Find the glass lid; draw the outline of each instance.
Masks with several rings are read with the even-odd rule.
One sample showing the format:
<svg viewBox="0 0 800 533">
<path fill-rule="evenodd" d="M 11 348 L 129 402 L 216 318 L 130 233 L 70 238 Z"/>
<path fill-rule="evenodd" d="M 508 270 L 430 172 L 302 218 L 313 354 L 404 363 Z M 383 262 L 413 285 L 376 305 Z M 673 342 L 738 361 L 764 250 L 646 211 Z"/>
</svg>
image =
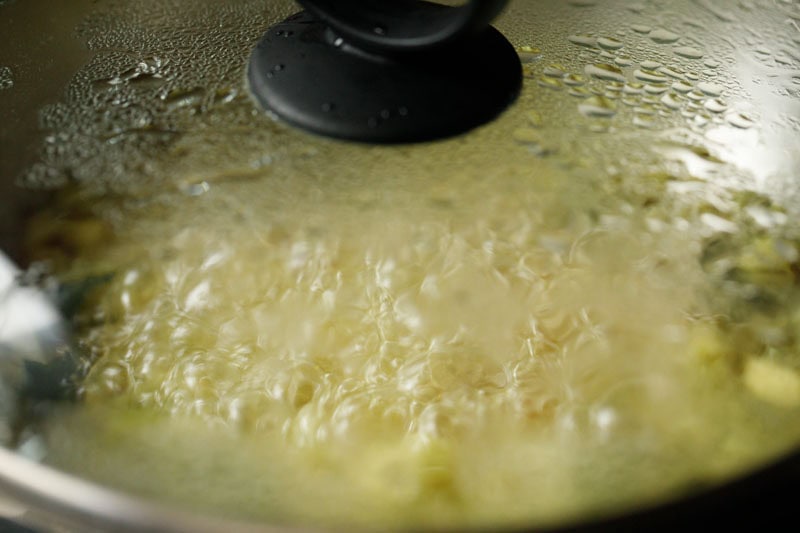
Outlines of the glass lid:
<svg viewBox="0 0 800 533">
<path fill-rule="evenodd" d="M 302 9 L 285 0 L 185 0 L 97 1 L 0 0 L 0 176 L 2 249 L 27 271 L 21 281 L 50 295 L 72 332 L 57 400 L 2 374 L 0 436 L 6 449 L 56 471 L 172 509 L 244 522 L 291 527 L 402 529 L 557 527 L 630 513 L 724 485 L 795 452 L 800 444 L 800 196 L 800 3 L 795 0 L 641 0 L 512 0 L 494 24 L 519 55 L 523 79 L 518 99 L 494 120 L 459 135 L 431 142 L 379 145 L 330 139 L 297 129 L 264 109 L 249 92 L 247 61 L 267 29 Z M 479 78 L 488 74 L 459 56 L 460 73 Z M 27 482 L 1 473 L 11 497 Z M 59 508 L 91 509 L 63 494 Z"/>
</svg>

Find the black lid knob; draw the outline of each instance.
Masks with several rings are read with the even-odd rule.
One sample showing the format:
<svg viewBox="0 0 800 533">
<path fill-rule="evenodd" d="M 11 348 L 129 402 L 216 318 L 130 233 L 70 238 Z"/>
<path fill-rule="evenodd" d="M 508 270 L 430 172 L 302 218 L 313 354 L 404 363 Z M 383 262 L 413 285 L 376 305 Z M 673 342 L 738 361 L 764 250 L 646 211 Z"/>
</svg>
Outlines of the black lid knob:
<svg viewBox="0 0 800 533">
<path fill-rule="evenodd" d="M 456 135 L 492 120 L 515 100 L 521 85 L 521 67 L 518 56 L 508 41 L 488 24 L 505 6 L 507 0 L 471 0 L 461 6 L 451 7 L 420 0 L 300 0 L 307 9 L 269 29 L 254 51 L 250 61 L 248 75 L 251 91 L 260 104 L 291 124 L 314 133 L 337 138 L 374 143 L 400 143 L 426 141 Z"/>
<path fill-rule="evenodd" d="M 386 53 L 420 51 L 448 44 L 463 37 L 468 37 L 486 28 L 505 7 L 507 0 L 470 0 L 461 6 L 452 7 L 436 4 L 424 4 L 416 0 L 297 0 L 300 4 L 327 24 L 333 31 L 353 45 L 366 50 Z"/>
</svg>

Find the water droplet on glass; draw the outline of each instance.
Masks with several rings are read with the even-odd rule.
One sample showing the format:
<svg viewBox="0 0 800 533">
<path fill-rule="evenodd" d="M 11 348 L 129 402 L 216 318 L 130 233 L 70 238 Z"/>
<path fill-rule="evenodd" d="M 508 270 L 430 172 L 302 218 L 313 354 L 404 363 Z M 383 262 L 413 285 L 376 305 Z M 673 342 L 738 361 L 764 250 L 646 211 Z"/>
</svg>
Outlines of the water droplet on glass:
<svg viewBox="0 0 800 533">
<path fill-rule="evenodd" d="M 633 74 L 638 80 L 650 83 L 667 83 L 667 78 L 663 75 L 655 71 L 642 68 L 643 69 L 636 69 Z"/>
<path fill-rule="evenodd" d="M 682 80 L 686 79 L 684 73 L 679 69 L 662 66 L 657 69 L 658 72 L 666 75 L 674 79 Z"/>
<path fill-rule="evenodd" d="M 515 142 L 526 147 L 528 151 L 538 156 L 543 156 L 548 155 L 554 151 L 543 139 L 538 131 L 529 127 L 525 128 L 519 128 L 513 132 L 513 137 Z"/>
<path fill-rule="evenodd" d="M 179 108 L 192 107 L 197 106 L 201 103 L 205 93 L 204 89 L 197 87 L 199 88 L 183 89 L 181 88 L 173 90 L 162 96 L 162 99 L 167 106 L 167 110 L 174 110 Z"/>
<path fill-rule="evenodd" d="M 689 83 L 685 81 L 679 81 L 672 84 L 671 88 L 677 92 L 685 94 L 691 91 L 695 87 Z"/>
<path fill-rule="evenodd" d="M 541 127 L 542 123 L 542 117 L 539 111 L 531 110 L 525 113 L 525 117 L 530 125 L 534 127 Z"/>
<path fill-rule="evenodd" d="M 685 58 L 692 59 L 699 59 L 703 57 L 703 52 L 699 49 L 694 47 L 686 46 L 681 46 L 673 49 L 674 54 Z"/>
<path fill-rule="evenodd" d="M 652 27 L 647 25 L 637 24 L 633 24 L 635 25 L 631 25 L 631 28 L 634 32 L 642 34 L 648 34 L 652 31 Z"/>
<path fill-rule="evenodd" d="M 562 78 L 566 73 L 566 69 L 564 66 L 557 64 L 552 64 L 544 68 L 542 72 L 546 76 L 557 78 Z"/>
<path fill-rule="evenodd" d="M 786 214 L 782 212 L 773 210 L 761 205 L 752 205 L 745 208 L 745 210 L 750 217 L 759 225 L 765 228 L 769 228 L 785 224 L 787 222 L 788 218 Z M 793 257 L 795 262 L 797 257 L 797 250 L 790 249 L 786 255 Z"/>
<path fill-rule="evenodd" d="M 755 125 L 755 121 L 748 116 L 742 113 L 733 113 L 726 115 L 725 120 L 731 125 L 738 128 L 743 129 L 749 129 Z"/>
<path fill-rule="evenodd" d="M 665 85 L 661 85 L 645 84 L 644 91 L 649 94 L 658 95 L 663 94 L 670 89 Z"/>
<path fill-rule="evenodd" d="M 615 66 L 603 63 L 599 63 L 597 64 L 587 65 L 584 70 L 587 75 L 592 76 L 599 79 L 616 81 L 625 83 L 626 79 L 621 69 Z"/>
<path fill-rule="evenodd" d="M 704 104 L 704 108 L 714 113 L 721 113 L 727 110 L 727 104 L 722 100 L 718 98 L 713 98 L 707 100 Z"/>
<path fill-rule="evenodd" d="M 707 226 L 715 232 L 728 233 L 736 233 L 738 230 L 738 225 L 734 222 L 712 213 L 705 213 L 700 216 L 700 220 Z"/>
<path fill-rule="evenodd" d="M 571 96 L 579 98 L 586 98 L 591 97 L 593 93 L 588 89 L 584 87 L 580 86 L 571 87 L 568 93 Z"/>
<path fill-rule="evenodd" d="M 593 48 L 596 46 L 597 42 L 596 38 L 590 35 L 582 34 L 578 34 L 574 35 L 569 35 L 568 40 L 574 44 Z"/>
<path fill-rule="evenodd" d="M 636 95 L 644 93 L 644 84 L 636 82 L 630 82 L 624 87 L 623 92 L 627 94 Z"/>
<path fill-rule="evenodd" d="M 14 84 L 13 75 L 11 69 L 8 67 L 2 66 L 0 69 L 0 90 L 3 90 L 12 88 Z"/>
<path fill-rule="evenodd" d="M 618 50 L 624 46 L 623 42 L 617 39 L 609 37 L 601 37 L 597 39 L 597 44 L 602 48 L 609 50 Z"/>
<path fill-rule="evenodd" d="M 527 46 L 520 46 L 517 50 L 519 56 L 522 63 L 532 63 L 538 60 L 542 57 L 542 53 L 540 49 L 535 47 Z"/>
<path fill-rule="evenodd" d="M 216 91 L 215 90 L 214 99 L 215 104 L 227 104 L 233 101 L 237 97 L 239 93 L 238 89 L 234 88 L 226 87 L 228 88 L 221 88 Z"/>
<path fill-rule="evenodd" d="M 614 60 L 614 63 L 619 66 L 624 67 L 630 66 L 633 64 L 633 60 L 629 57 L 628 56 L 620 55 Z"/>
<path fill-rule="evenodd" d="M 677 110 L 681 108 L 682 104 L 682 100 L 679 96 L 672 94 L 666 94 L 662 96 L 661 101 L 666 107 L 673 110 Z"/>
<path fill-rule="evenodd" d="M 700 91 L 709 96 L 720 96 L 724 90 L 724 87 L 718 84 L 707 82 L 701 82 L 697 84 L 697 87 Z"/>
<path fill-rule="evenodd" d="M 650 32 L 649 35 L 650 39 L 659 44 L 669 44 L 677 41 L 680 39 L 680 35 L 676 33 L 670 31 L 663 28 L 659 28 Z"/>
<path fill-rule="evenodd" d="M 562 82 L 558 79 L 545 76 L 541 76 L 537 81 L 538 85 L 542 87 L 557 90 L 562 88 Z"/>
<path fill-rule="evenodd" d="M 567 85 L 572 86 L 580 86 L 586 84 L 586 78 L 579 74 L 568 74 L 563 78 L 563 82 Z"/>
<path fill-rule="evenodd" d="M 210 190 L 210 186 L 205 180 L 199 183 L 195 183 L 185 184 L 181 187 L 183 193 L 189 196 L 200 196 L 206 193 Z"/>
<path fill-rule="evenodd" d="M 625 86 L 625 83 L 617 81 L 611 81 L 606 84 L 606 91 L 616 93 L 622 92 Z"/>
<path fill-rule="evenodd" d="M 687 92 L 687 97 L 692 100 L 697 101 L 703 101 L 707 98 L 705 94 L 700 91 L 696 89 L 691 90 L 688 94 Z"/>
<path fill-rule="evenodd" d="M 709 117 L 703 114 L 696 114 L 693 119 L 693 121 L 692 121 L 695 126 L 702 127 L 708 124 L 709 122 Z"/>
<path fill-rule="evenodd" d="M 602 96 L 593 96 L 588 99 L 579 105 L 578 110 L 584 115 L 590 117 L 608 118 L 613 117 L 616 113 L 616 106 L 612 101 Z"/>
<path fill-rule="evenodd" d="M 538 143 L 541 139 L 540 134 L 535 129 L 531 128 L 519 128 L 513 131 L 513 139 L 519 143 L 525 144 Z"/>
</svg>

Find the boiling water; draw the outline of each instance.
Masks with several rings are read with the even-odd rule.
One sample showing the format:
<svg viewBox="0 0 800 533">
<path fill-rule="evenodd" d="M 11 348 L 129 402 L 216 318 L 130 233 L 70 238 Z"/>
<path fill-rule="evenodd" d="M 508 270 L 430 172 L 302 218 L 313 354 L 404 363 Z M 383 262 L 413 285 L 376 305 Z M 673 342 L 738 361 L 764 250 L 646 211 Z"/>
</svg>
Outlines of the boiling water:
<svg viewBox="0 0 800 533">
<path fill-rule="evenodd" d="M 276 123 L 253 107 L 242 81 L 248 52 L 266 25 L 292 10 L 280 1 L 265 13 L 261 2 L 174 2 L 105 5 L 80 28 L 95 58 L 78 73 L 64 99 L 41 113 L 46 136 L 40 161 L 22 179 L 31 186 L 61 189 L 54 204 L 31 220 L 27 247 L 70 287 L 92 287 L 74 318 L 86 357 L 79 404 L 61 408 L 41 427 L 48 463 L 111 486 L 209 512 L 283 523 L 391 528 L 561 522 L 638 507 L 728 479 L 800 443 L 800 359 L 797 348 L 799 227 L 793 222 L 797 153 L 794 84 L 777 63 L 711 31 L 757 15 L 766 28 L 776 28 L 797 5 L 767 6 L 751 16 L 740 7 L 721 14 L 713 2 L 675 2 L 668 13 L 655 2 L 517 2 L 499 25 L 519 48 L 527 80 L 518 105 L 498 121 L 465 137 L 421 146 L 365 147 L 311 138 Z M 742 64 L 765 76 L 760 92 L 743 90 Z M 789 45 L 792 38 L 775 29 L 776 42 Z"/>
<path fill-rule="evenodd" d="M 653 233 L 640 212 L 614 214 L 614 200 L 588 187 L 575 186 L 558 170 L 543 166 L 535 176 L 511 167 L 487 180 L 462 169 L 432 181 L 399 171 L 392 182 L 330 180 L 321 184 L 305 176 L 267 177 L 190 197 L 174 195 L 135 210 L 110 203 L 105 209 L 124 216 L 112 238 L 61 275 L 66 281 L 113 273 L 113 280 L 95 292 L 78 318 L 92 365 L 82 385 L 82 404 L 53 419 L 46 429 L 52 463 L 113 485 L 239 514 L 319 524 L 446 525 L 561 519 L 659 498 L 692 485 L 715 482 L 790 444 L 798 437 L 799 376 L 783 366 L 800 362 L 793 353 L 765 371 L 788 374 L 790 382 L 776 399 L 758 400 L 739 378 L 740 366 L 756 354 L 725 340 L 726 305 L 699 260 L 699 238 L 669 229 Z M 64 231 L 64 239 L 90 239 L 100 231 L 85 220 Z M 606 209 L 599 221 L 589 213 L 600 205 Z"/>
<path fill-rule="evenodd" d="M 433 181 L 409 167 L 377 168 L 351 180 L 277 174 L 169 194 L 144 202 L 100 201 L 93 216 L 79 215 L 86 202 L 78 193 L 52 209 L 70 214 L 54 228 L 48 212 L 31 229 L 44 242 L 69 243 L 81 252 L 60 275 L 65 282 L 114 276 L 94 292 L 77 318 L 91 366 L 82 388 L 82 404 L 53 418 L 45 429 L 51 463 L 114 486 L 218 512 L 296 523 L 399 526 L 489 524 L 560 520 L 642 504 L 724 479 L 792 445 L 798 437 L 799 361 L 791 339 L 796 325 L 792 243 L 749 236 L 708 241 L 699 229 L 684 232 L 669 226 L 671 210 L 637 209 L 550 165 L 509 165 L 488 179 L 456 159 Z M 755 278 L 761 299 L 788 288 L 786 308 L 776 315 L 747 294 L 754 282 L 729 280 L 730 261 L 741 262 L 740 277 Z M 727 228 L 724 219 L 706 213 L 697 224 Z M 759 213 L 780 218 L 780 212 L 764 206 Z"/>
</svg>

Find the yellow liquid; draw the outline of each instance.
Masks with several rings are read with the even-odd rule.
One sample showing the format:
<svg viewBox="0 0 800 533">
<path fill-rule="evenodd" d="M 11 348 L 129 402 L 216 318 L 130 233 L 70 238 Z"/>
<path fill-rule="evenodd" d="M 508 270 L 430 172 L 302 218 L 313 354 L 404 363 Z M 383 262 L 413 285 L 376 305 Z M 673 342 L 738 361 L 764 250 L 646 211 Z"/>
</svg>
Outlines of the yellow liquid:
<svg viewBox="0 0 800 533">
<path fill-rule="evenodd" d="M 221 514 L 285 523 L 375 527 L 465 526 L 563 522 L 635 507 L 726 479 L 792 446 L 800 435 L 790 354 L 755 378 L 757 385 L 777 373 L 789 380 L 775 398 L 759 399 L 740 377 L 744 362 L 760 355 L 746 343 L 734 342 L 723 313 L 730 300 L 701 266 L 699 237 L 691 232 L 649 228 L 642 213 L 616 213 L 615 200 L 549 166 L 536 173 L 509 166 L 504 173 L 482 181 L 464 169 L 431 180 L 402 170 L 393 182 L 261 178 L 219 185 L 202 196 L 166 195 L 135 209 L 111 200 L 101 203 L 99 218 L 58 226 L 64 240 L 91 242 L 106 217 L 117 219 L 114 238 L 85 249 L 62 275 L 69 280 L 111 272 L 114 279 L 94 291 L 77 318 L 92 366 L 81 387 L 82 403 L 51 418 L 46 428 L 50 463 L 116 487 Z"/>
</svg>

